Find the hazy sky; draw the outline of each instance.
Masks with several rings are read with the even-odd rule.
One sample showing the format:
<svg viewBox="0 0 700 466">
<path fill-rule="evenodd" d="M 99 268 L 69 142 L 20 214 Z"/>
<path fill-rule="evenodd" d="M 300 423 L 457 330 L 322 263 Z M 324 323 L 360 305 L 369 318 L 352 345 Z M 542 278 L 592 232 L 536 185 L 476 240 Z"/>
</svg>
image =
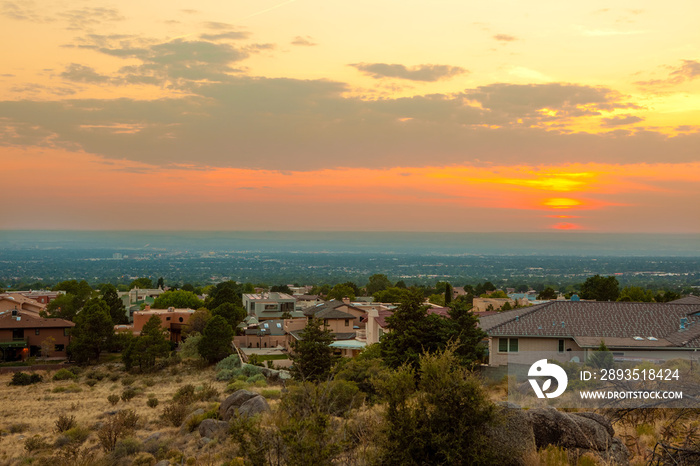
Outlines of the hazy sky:
<svg viewBox="0 0 700 466">
<path fill-rule="evenodd" d="M 164 229 L 498 231 L 582 230 L 586 231 L 700 233 L 700 4 L 691 0 L 566 2 L 549 0 L 469 2 L 459 1 L 219 0 L 62 1 L 0 0 L 0 163 L 4 206 L 0 229 Z"/>
</svg>

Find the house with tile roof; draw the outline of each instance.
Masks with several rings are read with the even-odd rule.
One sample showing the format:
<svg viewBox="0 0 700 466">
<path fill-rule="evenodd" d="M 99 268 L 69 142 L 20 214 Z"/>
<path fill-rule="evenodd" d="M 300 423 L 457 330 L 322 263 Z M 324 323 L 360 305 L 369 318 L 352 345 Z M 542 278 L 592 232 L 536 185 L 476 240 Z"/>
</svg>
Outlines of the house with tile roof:
<svg viewBox="0 0 700 466">
<path fill-rule="evenodd" d="M 3 361 L 22 360 L 32 356 L 40 356 L 46 358 L 67 358 L 66 350 L 70 341 L 70 329 L 76 325 L 72 322 L 61 319 L 40 317 L 37 313 L 17 308 L 0 312 L 0 356 Z M 41 344 L 52 337 L 51 346 L 48 354 L 41 354 Z"/>
<path fill-rule="evenodd" d="M 555 360 L 570 361 L 572 353 L 583 354 L 584 359 L 603 342 L 616 358 L 624 359 L 627 352 L 644 352 L 646 358 L 666 358 L 670 352 L 687 356 L 700 348 L 700 304 L 617 302 L 553 301 L 539 305 L 480 317 L 480 327 L 489 335 L 489 365 L 495 366 L 504 365 L 517 361 L 519 353 L 540 351 L 552 353 Z"/>
<path fill-rule="evenodd" d="M 41 303 L 29 297 L 27 297 L 20 293 L 6 293 L 0 294 L 0 312 L 10 311 L 14 309 L 32 312 L 38 315 L 42 311 L 46 309 L 46 304 Z"/>
</svg>

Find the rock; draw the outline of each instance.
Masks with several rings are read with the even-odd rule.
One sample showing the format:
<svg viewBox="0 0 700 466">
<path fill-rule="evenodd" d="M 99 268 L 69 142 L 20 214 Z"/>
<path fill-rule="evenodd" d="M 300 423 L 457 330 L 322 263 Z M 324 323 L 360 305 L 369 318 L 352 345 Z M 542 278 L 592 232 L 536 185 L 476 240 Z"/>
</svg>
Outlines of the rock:
<svg viewBox="0 0 700 466">
<path fill-rule="evenodd" d="M 268 382 L 273 383 L 278 383 L 282 382 L 291 378 L 290 371 L 267 368 L 262 368 L 261 372 L 266 378 Z"/>
<path fill-rule="evenodd" d="M 160 432 L 155 432 L 147 437 L 144 441 L 144 443 L 147 442 L 156 442 L 160 439 L 163 434 Z"/>
<path fill-rule="evenodd" d="M 204 419 L 200 424 L 198 430 L 201 437 L 214 438 L 219 438 L 224 437 L 228 433 L 229 423 L 225 421 L 221 421 L 212 419 Z"/>
<path fill-rule="evenodd" d="M 236 415 L 236 411 L 239 407 L 252 398 L 260 395 L 252 392 L 242 389 L 235 392 L 224 400 L 219 407 L 219 413 L 221 418 L 226 422 Z"/>
<path fill-rule="evenodd" d="M 552 408 L 535 408 L 527 412 L 535 437 L 535 441 L 538 448 L 542 448 L 548 445 L 557 445 L 567 448 L 577 448 L 604 451 L 611 447 L 613 438 L 610 433 L 611 427 L 609 423 L 594 416 L 582 416 L 575 413 L 564 413 Z"/>
<path fill-rule="evenodd" d="M 528 453 L 535 452 L 536 448 L 534 433 L 527 414 L 519 406 L 512 403 L 498 403 L 494 423 L 486 427 L 486 434 L 489 439 L 489 444 L 496 445 L 497 463 L 504 466 L 523 466 L 527 464 L 524 459 Z"/>
<path fill-rule="evenodd" d="M 263 396 L 259 395 L 255 397 L 250 399 L 244 403 L 238 408 L 238 412 L 239 416 L 246 417 L 251 417 L 256 415 L 270 410 L 269 405 Z"/>
</svg>

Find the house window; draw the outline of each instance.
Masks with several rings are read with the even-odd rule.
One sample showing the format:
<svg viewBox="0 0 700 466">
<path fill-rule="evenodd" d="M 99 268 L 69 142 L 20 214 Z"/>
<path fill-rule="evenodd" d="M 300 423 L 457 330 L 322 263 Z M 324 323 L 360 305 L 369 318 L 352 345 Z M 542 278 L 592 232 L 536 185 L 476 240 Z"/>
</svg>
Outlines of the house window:
<svg viewBox="0 0 700 466">
<path fill-rule="evenodd" d="M 69 328 L 64 328 L 64 336 L 68 336 L 70 335 L 69 332 Z"/>
<path fill-rule="evenodd" d="M 563 339 L 559 339 L 561 340 L 558 340 L 558 351 L 559 353 L 563 353 L 565 350 L 565 344 Z"/>
<path fill-rule="evenodd" d="M 39 329 L 35 329 L 35 335 L 40 335 L 40 331 Z"/>
<path fill-rule="evenodd" d="M 166 321 L 170 321 L 171 319 L 172 318 L 168 316 L 167 318 L 166 316 Z"/>
<path fill-rule="evenodd" d="M 58 352 L 63 352 L 64 350 L 64 345 L 62 344 L 59 344 L 55 345 L 55 351 Z"/>
<path fill-rule="evenodd" d="M 519 346 L 517 338 L 499 338 L 499 347 L 498 352 L 502 353 L 513 352 L 518 352 Z"/>
<path fill-rule="evenodd" d="M 348 327 L 349 325 L 349 319 L 345 319 L 345 326 Z"/>
</svg>

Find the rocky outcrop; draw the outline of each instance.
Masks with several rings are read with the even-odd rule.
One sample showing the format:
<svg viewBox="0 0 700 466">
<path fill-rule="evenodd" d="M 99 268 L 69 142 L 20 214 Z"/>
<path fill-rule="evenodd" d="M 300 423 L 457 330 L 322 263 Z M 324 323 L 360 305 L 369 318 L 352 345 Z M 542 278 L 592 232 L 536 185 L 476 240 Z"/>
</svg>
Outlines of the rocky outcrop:
<svg viewBox="0 0 700 466">
<path fill-rule="evenodd" d="M 487 429 L 487 435 L 492 445 L 497 445 L 496 451 L 498 464 L 505 466 L 525 466 L 524 458 L 528 453 L 536 451 L 536 445 L 533 430 L 526 412 L 515 405 L 508 403 L 497 404 L 494 422 Z"/>
<path fill-rule="evenodd" d="M 265 398 L 258 394 L 247 390 L 242 389 L 235 392 L 222 402 L 219 409 L 220 416 L 225 422 L 237 416 L 252 416 L 270 410 L 269 406 Z"/>
<path fill-rule="evenodd" d="M 236 416 L 238 408 L 247 401 L 259 395 L 256 393 L 242 389 L 235 392 L 224 400 L 219 407 L 219 415 L 224 421 L 228 421 L 232 418 Z"/>
<path fill-rule="evenodd" d="M 502 465 L 522 466 L 527 453 L 552 445 L 563 447 L 569 451 L 571 457 L 576 458 L 585 454 L 591 454 L 610 464 L 619 465 L 628 465 L 629 452 L 620 439 L 614 437 L 614 430 L 609 420 L 598 413 L 572 413 L 562 412 L 552 408 L 536 408 L 525 411 L 510 403 L 505 403 L 498 406 L 494 423 L 487 431 L 488 436 L 497 448 Z"/>
<path fill-rule="evenodd" d="M 238 411 L 239 416 L 244 417 L 251 417 L 262 413 L 270 410 L 269 405 L 266 400 L 263 396 L 259 395 L 255 397 L 250 399 L 241 405 Z"/>
<path fill-rule="evenodd" d="M 212 419 L 205 419 L 199 424 L 198 431 L 201 437 L 205 437 L 213 439 L 216 438 L 222 438 L 226 436 L 229 427 L 229 423 L 225 421 L 221 421 Z"/>
</svg>

